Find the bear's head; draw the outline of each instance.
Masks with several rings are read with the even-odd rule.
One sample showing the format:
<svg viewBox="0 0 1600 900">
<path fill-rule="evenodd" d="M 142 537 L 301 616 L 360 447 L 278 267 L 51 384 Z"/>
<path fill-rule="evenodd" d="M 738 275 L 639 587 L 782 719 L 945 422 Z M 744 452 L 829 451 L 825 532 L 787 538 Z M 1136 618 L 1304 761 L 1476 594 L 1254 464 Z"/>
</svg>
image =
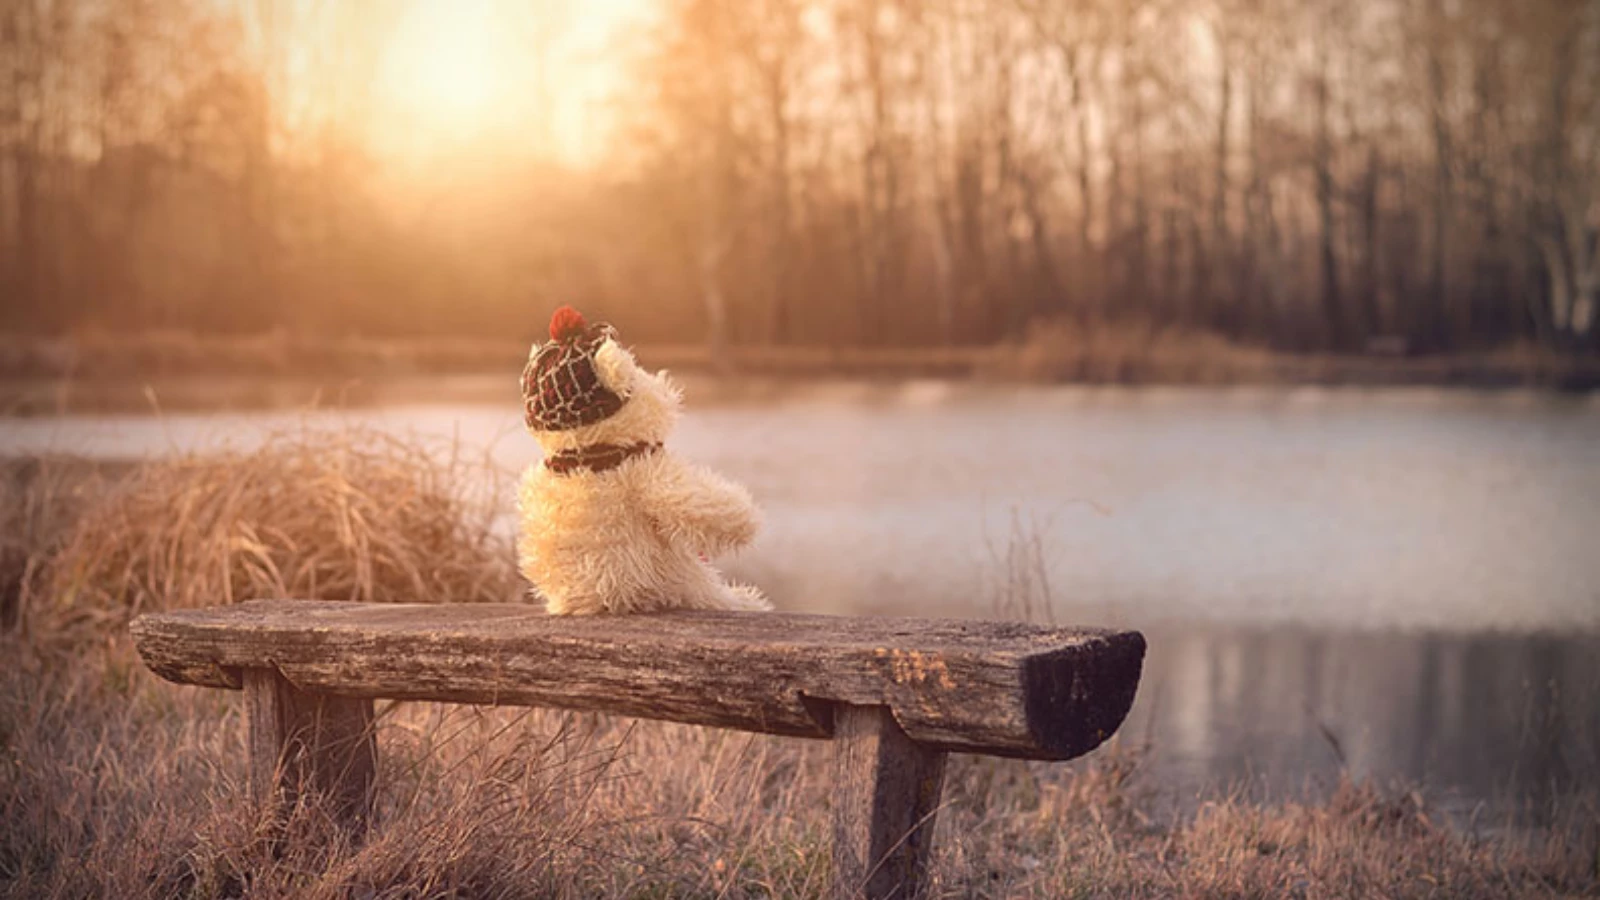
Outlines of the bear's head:
<svg viewBox="0 0 1600 900">
<path fill-rule="evenodd" d="M 664 371 L 652 373 L 640 368 L 631 353 L 618 342 L 616 330 L 606 322 L 587 323 L 577 311 L 564 305 L 551 317 L 549 342 L 534 344 L 521 380 L 526 427 L 547 455 L 605 444 L 620 445 L 663 442 L 674 426 L 681 404 L 681 392 Z"/>
</svg>

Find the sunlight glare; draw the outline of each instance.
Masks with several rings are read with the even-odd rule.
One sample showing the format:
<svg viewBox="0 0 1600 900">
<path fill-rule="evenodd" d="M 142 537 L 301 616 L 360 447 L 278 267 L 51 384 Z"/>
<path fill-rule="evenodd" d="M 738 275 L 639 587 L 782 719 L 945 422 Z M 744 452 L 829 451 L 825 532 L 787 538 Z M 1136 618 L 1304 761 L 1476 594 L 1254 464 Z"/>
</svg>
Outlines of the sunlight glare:
<svg viewBox="0 0 1600 900">
<path fill-rule="evenodd" d="M 495 22 L 493 6 L 488 2 L 452 3 L 447 0 L 418 0 L 399 24 L 388 48 L 380 77 L 380 93 L 387 106 L 406 120 L 407 127 L 459 135 L 481 130 L 492 122 L 494 111 L 515 74 L 508 62 L 514 58 Z"/>
<path fill-rule="evenodd" d="M 650 21 L 652 0 L 410 0 L 385 37 L 376 70 L 367 129 L 378 154 L 390 168 L 419 173 L 442 161 L 509 159 L 528 155 L 578 164 L 594 159 L 603 148 L 611 121 L 610 99 L 627 85 L 625 37 Z"/>
</svg>

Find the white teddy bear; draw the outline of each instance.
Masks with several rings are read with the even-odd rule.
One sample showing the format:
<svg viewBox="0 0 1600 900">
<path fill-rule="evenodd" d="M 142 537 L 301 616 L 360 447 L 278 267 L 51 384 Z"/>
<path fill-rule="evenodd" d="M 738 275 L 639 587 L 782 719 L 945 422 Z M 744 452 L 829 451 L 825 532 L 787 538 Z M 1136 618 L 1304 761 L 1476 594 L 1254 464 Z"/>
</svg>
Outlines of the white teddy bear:
<svg viewBox="0 0 1600 900">
<path fill-rule="evenodd" d="M 565 615 L 640 612 L 673 608 L 762 610 L 771 608 L 758 589 L 728 583 L 708 559 L 750 543 L 758 526 L 758 513 L 746 489 L 682 460 L 662 448 L 681 407 L 681 393 L 665 374 L 642 370 L 608 323 L 587 324 L 577 311 L 563 306 L 551 318 L 549 343 L 534 345 L 522 377 L 525 424 L 546 455 L 527 469 L 519 485 L 519 568 L 544 597 L 550 614 Z"/>
</svg>

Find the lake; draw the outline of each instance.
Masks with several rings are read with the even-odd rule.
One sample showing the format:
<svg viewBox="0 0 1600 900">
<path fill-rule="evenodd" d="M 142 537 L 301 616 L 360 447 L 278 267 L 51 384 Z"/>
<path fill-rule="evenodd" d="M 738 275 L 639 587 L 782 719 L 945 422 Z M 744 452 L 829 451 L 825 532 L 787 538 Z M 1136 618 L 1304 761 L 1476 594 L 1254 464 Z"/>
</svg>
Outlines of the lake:
<svg viewBox="0 0 1600 900">
<path fill-rule="evenodd" d="M 1020 617 L 1141 629 L 1151 638 L 1146 675 L 1122 741 L 1149 745 L 1151 777 L 1180 797 L 1225 783 L 1262 796 L 1317 792 L 1345 773 L 1359 778 L 1416 781 L 1455 818 L 1492 826 L 1514 815 L 1537 821 L 1564 790 L 1600 776 L 1600 398 L 1509 391 L 1004 387 L 940 382 L 756 384 L 733 389 L 689 381 L 689 411 L 669 447 L 747 484 L 767 516 L 758 544 L 726 567 L 766 588 L 779 608 L 836 613 Z M 511 395 L 504 404 L 436 403 L 350 411 L 8 419 L 0 427 L 0 453 L 69 452 L 116 458 L 251 443 L 278 429 L 359 424 L 428 439 L 444 437 L 512 472 L 539 458 Z"/>
</svg>

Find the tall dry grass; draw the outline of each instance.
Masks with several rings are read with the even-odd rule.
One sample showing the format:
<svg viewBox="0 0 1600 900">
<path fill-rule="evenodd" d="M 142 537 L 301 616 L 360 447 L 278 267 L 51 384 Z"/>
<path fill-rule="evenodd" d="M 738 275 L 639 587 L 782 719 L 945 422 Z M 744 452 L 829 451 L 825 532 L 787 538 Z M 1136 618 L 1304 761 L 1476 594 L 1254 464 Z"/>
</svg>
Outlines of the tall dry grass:
<svg viewBox="0 0 1600 900">
<path fill-rule="evenodd" d="M 519 590 L 508 539 L 493 530 L 500 481 L 485 463 L 463 458 L 452 447 L 413 444 L 376 430 L 354 428 L 338 431 L 305 429 L 271 436 L 255 450 L 211 455 L 181 454 L 140 464 L 120 478 L 108 479 L 84 465 L 50 461 L 33 473 L 31 486 L 13 486 L 26 528 L 9 551 L 17 576 L 14 601 L 25 629 L 36 641 L 74 643 L 119 632 L 134 615 L 150 609 L 201 607 L 263 597 L 389 602 L 475 602 L 514 599 Z"/>
<path fill-rule="evenodd" d="M 100 495 L 103 484 L 100 466 L 68 458 L 51 457 L 8 460 L 0 464 L 0 632 L 19 627 L 22 599 L 41 575 L 41 567 L 52 558 L 55 544 L 81 515 L 83 508 Z"/>
<path fill-rule="evenodd" d="M 214 603 L 259 593 L 373 599 L 495 600 L 516 590 L 504 541 L 488 530 L 492 499 L 461 492 L 460 462 L 361 433 L 285 436 L 254 453 L 153 462 L 121 475 L 55 464 L 11 475 L 7 524 L 21 522 L 27 602 L 21 621 L 0 642 L 0 895 L 16 897 L 554 897 L 820 897 L 827 886 L 831 774 L 827 744 L 571 713 L 422 704 L 383 704 L 378 719 L 380 805 L 376 825 L 361 844 L 342 837 L 313 796 L 291 811 L 284 841 L 249 803 L 244 784 L 245 734 L 238 694 L 168 685 L 145 671 L 126 640 L 123 623 L 135 610 Z M 1139 774 L 1147 751 L 1115 744 L 1065 766 L 956 755 L 937 824 L 934 891 L 936 897 L 1423 897 L 1594 896 L 1600 889 L 1600 841 L 1592 799 L 1561 827 L 1536 836 L 1480 838 L 1436 822 L 1421 794 L 1346 784 L 1323 803 L 1255 804 L 1224 793 L 1209 797 L 1195 816 L 1173 820 L 1160 815 L 1159 791 Z M 1033 549 L 1017 557 L 1025 577 Z"/>
<path fill-rule="evenodd" d="M 1270 383 L 1290 381 L 1292 357 L 1234 343 L 1214 333 L 1163 326 L 1152 320 L 1130 320 L 1085 327 L 1068 320 L 1034 322 L 1020 342 L 1006 352 L 994 354 L 981 371 L 989 377 L 1036 382 L 1077 382 L 1097 384 L 1203 384 Z"/>
<path fill-rule="evenodd" d="M 997 347 L 972 362 L 974 375 L 1008 381 L 1129 385 L 1350 385 L 1373 386 L 1420 385 L 1474 387 L 1538 387 L 1568 391 L 1588 391 L 1600 386 L 1600 366 L 1593 360 L 1518 343 L 1487 351 L 1419 356 L 1387 351 L 1379 341 L 1365 354 L 1292 353 L 1239 343 L 1211 331 L 1171 326 L 1152 319 L 1129 319 L 1086 326 L 1069 319 L 1034 321 L 1020 341 Z"/>
</svg>

